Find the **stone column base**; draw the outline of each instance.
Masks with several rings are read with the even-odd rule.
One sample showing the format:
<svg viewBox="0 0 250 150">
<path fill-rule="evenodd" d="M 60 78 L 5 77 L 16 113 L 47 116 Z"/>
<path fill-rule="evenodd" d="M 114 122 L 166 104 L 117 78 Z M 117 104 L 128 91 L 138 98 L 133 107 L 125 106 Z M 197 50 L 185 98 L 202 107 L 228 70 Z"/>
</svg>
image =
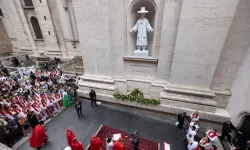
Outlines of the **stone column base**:
<svg viewBox="0 0 250 150">
<path fill-rule="evenodd" d="M 167 84 L 167 86 L 165 86 L 163 91 L 161 92 L 160 99 L 162 104 L 174 106 L 178 107 L 182 107 L 200 111 L 214 112 L 216 111 L 217 103 L 213 98 L 216 96 L 212 90 L 208 89 L 198 89 L 190 87 L 175 85 L 171 84 Z"/>
</svg>

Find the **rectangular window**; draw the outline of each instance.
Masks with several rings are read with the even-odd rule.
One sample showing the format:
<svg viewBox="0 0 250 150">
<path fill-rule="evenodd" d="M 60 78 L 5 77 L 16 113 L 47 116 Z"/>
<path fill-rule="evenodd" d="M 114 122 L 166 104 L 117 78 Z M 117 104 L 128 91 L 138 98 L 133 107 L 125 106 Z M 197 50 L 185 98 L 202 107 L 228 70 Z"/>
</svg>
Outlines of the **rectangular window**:
<svg viewBox="0 0 250 150">
<path fill-rule="evenodd" d="M 3 13 L 1 9 L 0 10 L 0 17 L 3 17 Z"/>
<path fill-rule="evenodd" d="M 32 6 L 33 6 L 33 4 L 32 0 L 24 0 L 25 6 L 29 6 L 27 7 Z"/>
<path fill-rule="evenodd" d="M 50 31 L 48 31 L 49 36 L 50 35 Z"/>
<path fill-rule="evenodd" d="M 46 20 L 46 16 L 44 16 L 45 21 Z"/>
<path fill-rule="evenodd" d="M 40 0 L 40 3 L 42 3 L 42 0 Z"/>
</svg>

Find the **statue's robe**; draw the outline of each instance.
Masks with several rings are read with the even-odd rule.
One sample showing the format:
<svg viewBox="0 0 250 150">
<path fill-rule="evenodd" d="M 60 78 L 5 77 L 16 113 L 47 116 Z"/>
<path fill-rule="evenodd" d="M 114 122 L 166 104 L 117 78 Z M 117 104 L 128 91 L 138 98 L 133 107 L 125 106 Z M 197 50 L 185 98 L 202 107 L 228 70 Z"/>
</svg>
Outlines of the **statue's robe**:
<svg viewBox="0 0 250 150">
<path fill-rule="evenodd" d="M 144 16 L 144 18 L 140 18 L 137 22 L 136 25 L 131 29 L 134 31 L 138 31 L 137 35 L 137 39 L 136 44 L 138 46 L 146 46 L 148 45 L 147 38 L 147 30 L 148 32 L 152 30 L 152 28 L 149 23 L 148 18 L 147 20 Z"/>
</svg>

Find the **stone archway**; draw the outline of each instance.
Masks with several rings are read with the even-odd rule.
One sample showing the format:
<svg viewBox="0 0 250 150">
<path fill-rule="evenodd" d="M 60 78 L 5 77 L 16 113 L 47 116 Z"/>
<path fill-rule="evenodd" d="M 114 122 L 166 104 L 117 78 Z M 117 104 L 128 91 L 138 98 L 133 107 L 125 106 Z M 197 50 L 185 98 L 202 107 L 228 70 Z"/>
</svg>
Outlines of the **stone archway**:
<svg viewBox="0 0 250 150">
<path fill-rule="evenodd" d="M 245 111 L 241 112 L 237 117 L 234 117 L 238 119 L 236 120 L 232 120 L 232 121 L 237 128 L 240 128 L 242 125 L 247 116 L 250 116 L 250 111 Z"/>
<path fill-rule="evenodd" d="M 142 8 L 140 7 L 144 7 L 149 11 L 146 15 L 147 20 L 148 19 L 150 24 L 154 30 L 154 32 L 148 34 L 148 44 L 147 48 L 149 51 L 149 56 L 152 56 L 152 52 L 154 51 L 155 47 L 155 41 L 156 37 L 155 37 L 157 32 L 156 23 L 158 18 L 157 11 L 156 3 L 152 0 L 134 0 L 131 4 L 127 13 L 127 28 L 128 33 L 127 40 L 127 55 L 132 55 L 133 51 L 136 49 L 137 49 L 135 44 L 136 44 L 137 31 L 136 33 L 129 33 L 130 29 L 136 24 L 136 22 L 140 17 L 140 15 L 136 12 L 138 11 Z"/>
<path fill-rule="evenodd" d="M 33 29 L 36 39 L 43 39 L 43 37 L 41 29 L 38 21 L 36 17 L 32 16 L 30 19 Z"/>
</svg>

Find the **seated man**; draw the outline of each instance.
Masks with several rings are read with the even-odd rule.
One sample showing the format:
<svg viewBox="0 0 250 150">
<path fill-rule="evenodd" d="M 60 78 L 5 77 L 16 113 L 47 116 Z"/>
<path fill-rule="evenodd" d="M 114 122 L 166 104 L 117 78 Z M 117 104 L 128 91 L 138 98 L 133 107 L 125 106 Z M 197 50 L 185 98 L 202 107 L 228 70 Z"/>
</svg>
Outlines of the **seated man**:
<svg viewBox="0 0 250 150">
<path fill-rule="evenodd" d="M 18 130 L 18 124 L 11 119 L 8 119 L 8 123 L 7 127 L 10 132 Z"/>
</svg>

